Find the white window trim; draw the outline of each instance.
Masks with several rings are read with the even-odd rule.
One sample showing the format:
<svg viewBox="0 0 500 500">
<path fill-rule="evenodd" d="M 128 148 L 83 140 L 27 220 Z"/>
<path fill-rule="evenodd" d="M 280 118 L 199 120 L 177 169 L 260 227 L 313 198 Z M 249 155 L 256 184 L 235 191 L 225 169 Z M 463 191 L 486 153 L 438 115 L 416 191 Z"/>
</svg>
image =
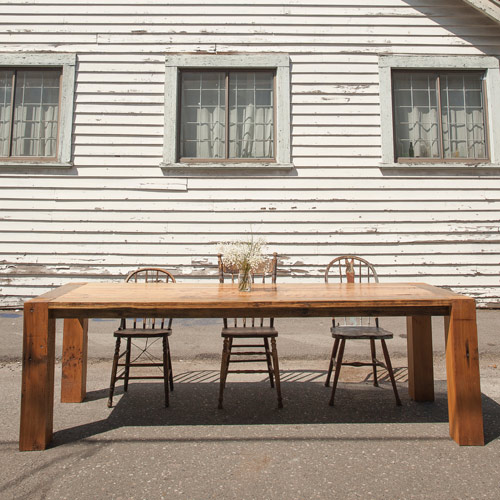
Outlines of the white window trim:
<svg viewBox="0 0 500 500">
<path fill-rule="evenodd" d="M 379 57 L 380 102 L 381 110 L 381 128 L 382 158 L 381 167 L 396 167 L 400 169 L 432 168 L 439 167 L 448 169 L 453 168 L 477 169 L 479 167 L 500 167 L 500 112 L 500 76 L 499 61 L 496 57 L 482 56 L 420 56 L 398 55 L 384 55 Z M 459 69 L 482 70 L 486 72 L 487 118 L 488 138 L 490 162 L 471 165 L 467 161 L 452 163 L 446 162 L 427 162 L 406 164 L 396 162 L 394 150 L 393 109 L 391 73 L 392 69 L 427 70 L 448 70 Z"/>
<path fill-rule="evenodd" d="M 167 170 L 193 172 L 199 170 L 223 171 L 230 169 L 253 171 L 271 170 L 289 170 L 293 167 L 291 163 L 290 144 L 290 62 L 289 55 L 281 53 L 257 54 L 222 54 L 178 54 L 166 56 L 165 93 L 165 121 L 163 161 L 160 166 Z M 220 161 L 197 163 L 179 163 L 177 150 L 179 86 L 179 71 L 190 68 L 197 69 L 203 68 L 246 69 L 276 69 L 276 162 L 242 162 Z"/>
<path fill-rule="evenodd" d="M 17 53 L 2 53 L 0 56 L 0 67 L 7 66 L 18 68 L 27 67 L 62 67 L 62 84 L 60 98 L 60 119 L 58 129 L 58 151 L 56 161 L 37 161 L 31 160 L 28 156 L 26 159 L 13 161 L 9 160 L 0 160 L 0 167 L 40 167 L 44 168 L 53 167 L 72 167 L 71 159 L 72 145 L 71 141 L 72 135 L 73 111 L 76 59 L 76 54 L 51 54 L 45 53 L 41 54 L 29 53 L 31 54 Z"/>
</svg>

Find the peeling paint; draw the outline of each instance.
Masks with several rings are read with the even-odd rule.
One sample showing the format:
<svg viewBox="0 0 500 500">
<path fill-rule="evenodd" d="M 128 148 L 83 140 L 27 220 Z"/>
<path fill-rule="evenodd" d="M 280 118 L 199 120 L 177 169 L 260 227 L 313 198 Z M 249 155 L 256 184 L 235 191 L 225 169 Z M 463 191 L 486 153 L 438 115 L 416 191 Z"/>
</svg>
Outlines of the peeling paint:
<svg viewBox="0 0 500 500">
<path fill-rule="evenodd" d="M 196 257 L 191 259 L 191 264 L 195 266 L 200 266 L 213 264 L 214 263 L 213 260 L 206 258 L 196 258 Z"/>
</svg>

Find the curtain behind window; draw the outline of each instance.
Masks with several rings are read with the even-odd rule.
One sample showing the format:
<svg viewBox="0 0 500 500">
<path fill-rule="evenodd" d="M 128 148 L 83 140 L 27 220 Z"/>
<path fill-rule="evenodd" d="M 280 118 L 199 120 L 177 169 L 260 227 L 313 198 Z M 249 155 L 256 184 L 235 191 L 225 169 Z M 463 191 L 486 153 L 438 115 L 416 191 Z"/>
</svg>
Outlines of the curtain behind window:
<svg viewBox="0 0 500 500">
<path fill-rule="evenodd" d="M 57 69 L 30 70 L 0 71 L 0 151 L 2 156 L 22 157 L 26 156 L 43 157 L 55 157 L 57 153 L 57 144 L 59 112 L 60 79 L 61 71 Z M 13 111 L 11 106 L 12 96 L 12 75 L 15 75 L 15 94 Z M 13 147 L 9 156 L 10 143 L 9 136 Z"/>
<path fill-rule="evenodd" d="M 483 90 L 484 73 L 480 72 L 450 72 L 436 73 L 399 71 L 393 73 L 393 85 L 396 146 L 397 157 L 444 158 L 469 158 L 482 159 L 487 157 L 485 114 L 485 104 Z"/>
<path fill-rule="evenodd" d="M 267 71 L 232 71 L 228 73 L 224 71 L 186 71 L 182 73 L 181 84 L 180 157 L 185 158 L 216 159 L 237 158 L 272 158 L 274 154 L 274 73 Z M 229 143 L 226 149 L 226 120 L 229 121 L 228 139 Z M 229 79 L 228 97 L 226 98 L 226 75 Z"/>
<path fill-rule="evenodd" d="M 10 133 L 11 115 L 12 84 L 14 71 L 8 70 L 1 70 L 0 73 L 0 156 L 8 156 L 10 147 L 9 142 Z"/>
<path fill-rule="evenodd" d="M 483 158 L 487 157 L 485 134 L 484 98 L 483 93 L 483 77 L 481 73 L 450 74 L 441 75 L 441 96 L 444 157 L 449 158 Z"/>
<path fill-rule="evenodd" d="M 229 158 L 270 158 L 274 157 L 273 125 L 274 113 L 273 104 L 274 100 L 273 93 L 273 72 L 230 72 L 229 99 L 230 134 L 229 153 Z"/>
<path fill-rule="evenodd" d="M 181 108 L 181 128 L 180 133 L 181 143 L 181 157 L 192 158 L 223 158 L 225 154 L 225 72 L 183 72 L 181 83 L 182 87 Z"/>
<path fill-rule="evenodd" d="M 397 152 L 398 157 L 414 157 L 431 158 L 439 157 L 438 101 L 437 92 L 437 80 L 435 75 L 420 73 L 412 74 L 396 73 L 394 79 L 395 126 L 396 130 Z"/>
</svg>

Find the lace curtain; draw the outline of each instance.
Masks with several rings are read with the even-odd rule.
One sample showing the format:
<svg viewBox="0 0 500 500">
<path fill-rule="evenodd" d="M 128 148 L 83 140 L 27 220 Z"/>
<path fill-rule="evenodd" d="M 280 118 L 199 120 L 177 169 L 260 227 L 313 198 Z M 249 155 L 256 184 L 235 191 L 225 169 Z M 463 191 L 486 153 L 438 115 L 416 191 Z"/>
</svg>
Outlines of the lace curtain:
<svg viewBox="0 0 500 500">
<path fill-rule="evenodd" d="M 55 157 L 57 152 L 57 143 L 59 110 L 60 70 L 42 70 L 0 70 L 0 137 L 1 143 L 0 150 L 2 156 L 23 157 Z M 11 105 L 13 84 L 15 88 L 15 94 L 13 110 Z"/>
<path fill-rule="evenodd" d="M 394 109 L 395 113 L 396 152 L 398 157 L 443 158 L 485 158 L 487 153 L 483 87 L 483 74 L 476 72 L 453 72 L 440 74 L 420 72 L 394 72 L 393 77 Z"/>
<path fill-rule="evenodd" d="M 235 71 L 226 73 L 221 71 L 188 71 L 182 73 L 181 132 L 180 146 L 182 158 L 218 159 L 233 158 L 272 158 L 274 153 L 274 76 L 272 72 Z M 227 81 L 229 84 L 226 94 Z"/>
</svg>

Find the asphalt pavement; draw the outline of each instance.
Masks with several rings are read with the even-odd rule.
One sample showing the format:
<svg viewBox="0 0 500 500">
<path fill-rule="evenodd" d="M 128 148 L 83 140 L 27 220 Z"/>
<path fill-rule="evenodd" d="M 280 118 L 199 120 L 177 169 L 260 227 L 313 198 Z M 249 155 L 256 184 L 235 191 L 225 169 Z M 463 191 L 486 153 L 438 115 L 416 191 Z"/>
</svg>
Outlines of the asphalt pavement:
<svg viewBox="0 0 500 500">
<path fill-rule="evenodd" d="M 439 317 L 433 324 L 435 385 L 435 403 L 415 403 L 408 398 L 405 322 L 400 318 L 384 318 L 382 325 L 396 334 L 389 345 L 403 406 L 396 407 L 388 376 L 382 372 L 380 388 L 372 387 L 369 369 L 343 367 L 335 407 L 328 406 L 329 390 L 323 386 L 331 342 L 328 319 L 277 320 L 284 409 L 278 411 L 275 393 L 262 375 L 235 375 L 227 381 L 224 410 L 217 410 L 218 379 L 221 348 L 220 320 L 175 320 L 171 340 L 175 387 L 168 410 L 163 407 L 162 384 L 155 381 L 132 382 L 126 395 L 119 385 L 111 410 L 106 405 L 116 320 L 91 320 L 89 328 L 89 363 L 86 401 L 80 404 L 60 404 L 58 396 L 60 389 L 60 363 L 56 363 L 56 393 L 54 411 L 54 438 L 50 448 L 42 452 L 19 452 L 17 448 L 21 383 L 22 317 L 20 310 L 0 311 L 0 421 L 0 499 L 210 499 L 460 499 L 500 499 L 500 423 L 500 310 L 478 310 L 478 327 L 482 396 L 486 445 L 482 447 L 460 447 L 449 438 L 447 409 L 443 322 Z M 370 348 L 354 341 L 345 356 L 366 356 Z M 60 358 L 61 335 L 58 327 L 56 355 Z"/>
</svg>

